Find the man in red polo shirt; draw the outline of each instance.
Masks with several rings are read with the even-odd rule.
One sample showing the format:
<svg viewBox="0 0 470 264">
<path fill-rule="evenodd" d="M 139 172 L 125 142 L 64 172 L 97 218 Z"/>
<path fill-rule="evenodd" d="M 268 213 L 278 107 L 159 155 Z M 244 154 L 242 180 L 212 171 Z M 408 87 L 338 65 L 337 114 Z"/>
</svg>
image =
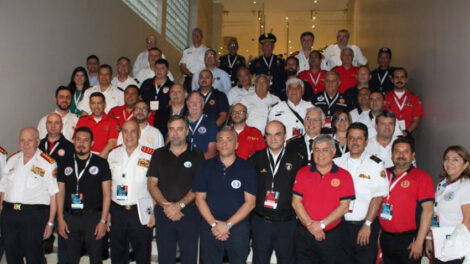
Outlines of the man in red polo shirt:
<svg viewBox="0 0 470 264">
<path fill-rule="evenodd" d="M 392 145 L 392 160 L 395 166 L 387 169 L 387 176 L 390 184 L 389 195 L 383 199 L 382 205 L 379 211 L 379 221 L 382 228 L 382 233 L 380 239 L 380 243 L 383 253 L 383 259 L 385 263 L 389 264 L 414 264 L 421 263 L 421 258 L 423 251 L 423 247 L 426 235 L 430 227 L 433 214 L 433 205 L 435 196 L 434 191 L 434 185 L 431 177 L 425 171 L 415 168 L 412 164 L 415 154 L 413 141 L 407 137 L 399 137 Z"/>
<path fill-rule="evenodd" d="M 313 148 L 314 164 L 304 167 L 297 173 L 293 188 L 293 198 L 292 203 L 295 211 L 300 221 L 295 234 L 296 259 L 297 263 L 310 263 L 335 264 L 337 253 L 341 247 L 341 239 L 338 227 L 342 218 L 348 211 L 350 201 L 355 199 L 355 194 L 353 181 L 351 175 L 347 171 L 336 166 L 332 161 L 336 151 L 334 140 L 328 135 L 320 135 L 315 138 Z"/>
<path fill-rule="evenodd" d="M 118 135 L 118 129 L 119 129 L 117 121 L 113 118 L 107 115 L 104 111 L 106 104 L 105 98 L 103 94 L 99 92 L 95 92 L 90 95 L 89 103 L 92 114 L 87 116 L 81 117 L 78 122 L 76 128 L 77 129 L 81 127 L 89 127 L 93 134 L 94 143 L 91 149 L 91 151 L 95 153 L 99 153 L 99 157 L 107 158 L 109 152 L 112 148 L 116 146 Z"/>
<path fill-rule="evenodd" d="M 322 54 L 317 50 L 313 50 L 309 56 L 309 63 L 310 69 L 300 72 L 298 76 L 304 81 L 308 82 L 311 86 L 314 94 L 325 91 L 325 79 L 326 71 L 321 69 L 320 67 L 322 59 Z"/>
<path fill-rule="evenodd" d="M 134 119 L 133 111 L 136 103 L 139 99 L 139 88 L 135 85 L 130 85 L 125 88 L 124 95 L 124 105 L 113 107 L 107 115 L 116 119 L 120 128 L 122 128 L 123 123 L 128 120 Z M 154 110 L 149 112 L 148 122 L 152 127 L 155 118 L 155 114 Z"/>
<path fill-rule="evenodd" d="M 406 137 L 410 134 L 418 127 L 420 120 L 424 113 L 421 101 L 419 97 L 412 93 L 407 88 L 407 71 L 403 68 L 399 67 L 394 70 L 392 78 L 392 81 L 394 85 L 394 89 L 385 96 L 385 102 L 384 109 L 389 110 L 395 113 L 397 120 L 397 125 Z"/>
<path fill-rule="evenodd" d="M 354 59 L 354 53 L 351 47 L 346 47 L 341 50 L 341 57 L 342 65 L 336 67 L 332 69 L 340 75 L 341 84 L 340 82 L 339 91 L 341 93 L 345 93 L 349 89 L 354 88 L 357 84 L 357 77 L 356 79 L 358 68 L 352 65 L 353 57 Z"/>
<path fill-rule="evenodd" d="M 259 130 L 253 127 L 246 125 L 247 116 L 247 108 L 242 104 L 238 103 L 231 107 L 230 113 L 231 119 L 233 123 L 233 129 L 237 132 L 238 136 L 238 147 L 236 151 L 237 155 L 241 158 L 246 160 L 253 154 L 257 151 L 266 148 L 266 145 L 263 136 Z"/>
</svg>

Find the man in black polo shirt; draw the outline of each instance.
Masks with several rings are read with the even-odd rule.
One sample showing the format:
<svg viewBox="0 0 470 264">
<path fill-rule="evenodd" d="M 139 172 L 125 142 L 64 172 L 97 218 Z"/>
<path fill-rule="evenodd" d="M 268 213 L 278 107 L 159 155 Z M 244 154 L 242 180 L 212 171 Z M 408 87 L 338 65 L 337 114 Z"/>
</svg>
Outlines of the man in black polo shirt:
<svg viewBox="0 0 470 264">
<path fill-rule="evenodd" d="M 176 253 L 176 246 L 178 243 L 181 254 L 181 262 L 184 264 L 193 263 L 197 263 L 198 247 L 198 239 L 200 222 L 200 215 L 193 201 L 195 196 L 191 189 L 193 184 L 193 180 L 197 169 L 204 160 L 204 154 L 196 148 L 192 148 L 186 140 L 189 130 L 188 124 L 182 116 L 171 116 L 168 122 L 168 137 L 170 144 L 155 151 L 152 156 L 147 174 L 148 178 L 148 188 L 153 198 L 157 204 L 154 211 L 156 223 L 156 234 L 158 254 L 158 262 L 163 264 L 170 263 L 175 263 Z"/>
<path fill-rule="evenodd" d="M 204 162 L 198 169 L 193 188 L 196 195 L 196 204 L 203 218 L 201 226 L 201 258 L 203 263 L 208 264 L 222 263 L 225 250 L 231 264 L 245 264 L 249 253 L 250 229 L 247 217 L 255 205 L 257 186 L 256 172 L 250 163 L 236 156 L 237 140 L 237 134 L 229 127 L 224 127 L 217 133 L 217 149 L 220 155 Z"/>
<path fill-rule="evenodd" d="M 227 96 L 222 92 L 212 87 L 213 81 L 213 73 L 209 70 L 202 70 L 199 75 L 199 88 L 198 90 L 204 99 L 204 112 L 208 117 L 210 119 L 216 121 L 217 127 L 221 127 L 224 124 L 228 114 L 229 106 Z"/>
<path fill-rule="evenodd" d="M 164 108 L 168 105 L 169 101 L 169 92 L 170 88 L 174 83 L 169 79 L 168 74 L 169 65 L 167 60 L 163 59 L 160 59 L 155 62 L 155 77 L 150 79 L 145 80 L 140 87 L 141 99 L 151 105 L 150 106 L 151 110 L 154 111 L 159 109 Z"/>
<path fill-rule="evenodd" d="M 90 150 L 93 143 L 93 135 L 91 131 L 88 127 L 82 127 L 77 129 L 74 140 L 75 153 L 71 158 L 67 158 L 63 163 L 58 165 L 58 176 L 59 190 L 57 201 L 58 232 L 62 237 L 66 239 L 66 244 L 69 263 L 79 263 L 82 246 L 84 241 L 90 259 L 90 263 L 101 263 L 102 259 L 102 248 L 103 244 L 101 240 L 106 232 L 108 215 L 111 198 L 111 174 L 108 163 L 105 159 L 91 153 Z"/>
<path fill-rule="evenodd" d="M 58 164 L 62 162 L 62 160 L 73 155 L 74 151 L 74 147 L 72 143 L 65 138 L 61 132 L 63 125 L 61 117 L 56 113 L 52 113 L 47 116 L 46 123 L 47 136 L 41 140 L 39 145 L 39 149 L 54 158 Z"/>
<path fill-rule="evenodd" d="M 372 79 L 370 81 L 370 89 L 372 92 L 377 91 L 381 92 L 384 95 L 390 91 L 394 89 L 394 85 L 392 82 L 392 75 L 395 69 L 394 67 L 390 66 L 392 54 L 390 49 L 386 47 L 381 47 L 378 52 L 378 56 L 377 60 L 379 67 L 371 72 Z"/>
<path fill-rule="evenodd" d="M 256 200 L 256 206 L 252 215 L 253 255 L 253 264 L 260 264 L 269 263 L 273 249 L 276 253 L 277 259 L 277 263 L 282 264 L 294 263 L 294 236 L 296 225 L 296 219 L 294 210 L 291 205 L 292 201 L 292 187 L 297 171 L 303 166 L 303 160 L 298 158 L 297 154 L 293 151 L 289 152 L 284 147 L 286 136 L 285 126 L 280 121 L 272 121 L 267 124 L 265 131 L 265 137 L 268 148 L 255 153 L 249 160 L 255 167 L 258 178 L 258 188 Z"/>
</svg>

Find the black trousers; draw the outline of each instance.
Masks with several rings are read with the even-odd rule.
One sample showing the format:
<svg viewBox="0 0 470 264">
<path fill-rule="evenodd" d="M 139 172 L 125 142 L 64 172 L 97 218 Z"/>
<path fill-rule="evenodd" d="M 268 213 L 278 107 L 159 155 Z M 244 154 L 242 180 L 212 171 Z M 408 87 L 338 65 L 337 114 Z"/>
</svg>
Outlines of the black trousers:
<svg viewBox="0 0 470 264">
<path fill-rule="evenodd" d="M 398 233 L 392 233 L 382 232 L 380 240 L 380 244 L 382 249 L 384 264 L 417 264 L 421 263 L 421 258 L 416 260 L 409 257 L 410 250 L 408 249 L 409 245 L 413 242 L 416 236 L 417 232 L 415 230 L 414 232 Z"/>
<path fill-rule="evenodd" d="M 68 239 L 65 240 L 66 244 L 68 263 L 73 264 L 79 264 L 82 248 L 82 244 L 85 244 L 90 261 L 91 264 L 102 263 L 102 252 L 103 244 L 102 239 L 96 241 L 96 237 L 94 234 L 95 229 L 101 218 L 101 211 L 97 211 L 81 216 L 75 216 L 64 212 L 64 219 L 66 222 L 70 232 L 68 235 Z"/>
<path fill-rule="evenodd" d="M 253 239 L 252 243 L 253 253 L 253 264 L 269 264 L 273 251 L 275 252 L 278 264 L 293 264 L 295 259 L 294 242 L 294 235 L 297 221 L 294 219 L 289 221 L 277 222 L 271 222 L 253 213 L 251 221 L 252 233 Z"/>
<path fill-rule="evenodd" d="M 364 246 L 357 244 L 357 240 L 358 234 L 364 223 L 364 221 L 355 221 L 355 222 L 343 220 L 340 225 L 341 241 L 341 249 L 338 256 L 337 263 L 340 264 L 375 264 L 377 258 L 378 244 L 377 246 L 378 234 L 380 229 L 379 224 L 377 220 L 372 223 L 371 228 L 371 233 L 369 239 L 369 244 Z"/>
<path fill-rule="evenodd" d="M 296 260 L 296 264 L 335 264 L 337 259 L 338 251 L 341 245 L 341 234 L 339 228 L 337 227 L 329 231 L 325 231 L 326 239 L 322 241 L 316 241 L 314 236 L 299 222 L 297 226 L 295 234 Z"/>
<path fill-rule="evenodd" d="M 19 211 L 4 206 L 1 215 L 1 227 L 7 263 L 23 263 L 23 257 L 25 257 L 28 264 L 40 264 L 44 256 L 43 245 L 43 237 L 44 231 L 49 215 L 49 208 L 27 209 L 23 209 Z"/>
<path fill-rule="evenodd" d="M 434 258 L 433 260 L 433 264 L 462 264 L 464 260 L 465 259 L 460 259 L 448 261 L 444 262 L 439 260 L 440 259 Z"/>
<path fill-rule="evenodd" d="M 176 263 L 176 246 L 179 245 L 181 261 L 182 264 L 197 264 L 198 248 L 198 239 L 200 223 L 201 221 L 199 212 L 195 204 L 191 203 L 181 210 L 184 215 L 179 221 L 174 222 L 167 218 L 160 206 L 156 205 L 154 210 L 156 221 L 156 241 L 158 253 L 158 262 L 161 264 L 171 264 Z"/>
</svg>

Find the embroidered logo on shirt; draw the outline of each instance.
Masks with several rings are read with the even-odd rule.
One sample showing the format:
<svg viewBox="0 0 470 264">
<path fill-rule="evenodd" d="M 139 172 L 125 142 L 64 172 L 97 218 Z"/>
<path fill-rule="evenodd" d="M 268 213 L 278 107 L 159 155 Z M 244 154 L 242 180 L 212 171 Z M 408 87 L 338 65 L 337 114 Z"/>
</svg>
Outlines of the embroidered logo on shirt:
<svg viewBox="0 0 470 264">
<path fill-rule="evenodd" d="M 450 201 L 454 198 L 455 194 L 452 190 L 451 192 L 448 192 L 450 193 L 445 194 L 444 199 L 446 201 Z"/>
<path fill-rule="evenodd" d="M 190 161 L 186 161 L 185 163 L 184 161 L 184 167 L 187 168 L 191 168 L 192 167 L 192 163 Z"/>
<path fill-rule="evenodd" d="M 359 177 L 359 178 L 370 179 L 372 178 L 368 175 L 364 174 L 360 174 Z"/>
<path fill-rule="evenodd" d="M 138 166 L 145 167 L 145 168 L 149 168 L 150 161 L 145 159 L 139 159 L 138 162 Z"/>
<path fill-rule="evenodd" d="M 205 134 L 207 131 L 207 129 L 203 126 L 202 126 L 198 128 L 198 132 L 201 134 Z"/>
<path fill-rule="evenodd" d="M 386 178 L 386 174 L 385 171 L 382 170 L 380 174 L 380 175 L 382 178 Z"/>
<path fill-rule="evenodd" d="M 231 183 L 232 188 L 237 189 L 239 189 L 241 186 L 241 182 L 238 180 L 233 180 Z"/>
<path fill-rule="evenodd" d="M 403 180 L 405 181 L 402 181 L 400 185 L 402 186 L 400 187 L 407 188 L 410 186 L 410 182 L 407 180 Z"/>
<path fill-rule="evenodd" d="M 89 173 L 92 175 L 97 175 L 99 171 L 99 168 L 96 166 L 92 166 L 91 168 L 90 166 Z"/>
<path fill-rule="evenodd" d="M 65 150 L 63 149 L 59 149 L 57 153 L 58 153 L 59 156 L 63 157 L 65 154 Z"/>
<path fill-rule="evenodd" d="M 71 175 L 73 171 L 73 168 L 71 167 L 66 167 L 64 171 L 64 174 L 67 176 Z"/>
<path fill-rule="evenodd" d="M 336 178 L 335 178 L 331 180 L 331 186 L 336 187 L 338 187 L 340 184 L 340 180 Z"/>
<path fill-rule="evenodd" d="M 42 168 L 36 166 L 33 166 L 32 165 L 31 170 L 33 173 L 42 177 L 44 176 L 45 172 Z"/>
<path fill-rule="evenodd" d="M 292 167 L 293 167 L 292 163 L 285 163 L 285 166 L 287 171 L 291 171 Z"/>
<path fill-rule="evenodd" d="M 215 101 L 216 100 L 213 99 L 209 100 L 208 104 L 209 102 L 209 105 L 214 106 L 215 105 Z"/>
</svg>

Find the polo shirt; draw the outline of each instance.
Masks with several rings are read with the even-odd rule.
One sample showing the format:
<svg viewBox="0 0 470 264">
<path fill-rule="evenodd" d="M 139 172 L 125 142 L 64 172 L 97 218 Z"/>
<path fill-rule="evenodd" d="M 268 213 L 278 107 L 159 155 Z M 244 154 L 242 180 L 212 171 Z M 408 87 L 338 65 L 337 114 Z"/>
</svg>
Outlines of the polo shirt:
<svg viewBox="0 0 470 264">
<path fill-rule="evenodd" d="M 168 121 L 171 116 L 177 115 L 182 117 L 186 116 L 188 112 L 186 104 L 184 104 L 182 109 L 181 109 L 180 113 L 174 113 L 171 104 L 166 107 L 159 108 L 159 109 L 154 116 L 153 125 L 155 127 L 160 130 L 160 131 L 165 139 L 166 138 L 168 131 Z"/>
<path fill-rule="evenodd" d="M 193 148 L 197 148 L 204 153 L 208 151 L 208 146 L 210 142 L 216 142 L 216 135 L 218 131 L 216 124 L 214 120 L 210 120 L 205 114 L 201 116 L 202 119 L 198 126 L 198 121 L 195 122 L 189 121 L 190 130 L 188 134 L 187 139 L 190 143 Z"/>
<path fill-rule="evenodd" d="M 424 112 L 423 108 L 422 103 L 419 97 L 407 90 L 399 100 L 393 90 L 385 96 L 385 101 L 384 110 L 389 110 L 393 112 L 396 116 L 397 120 L 397 125 L 401 119 L 405 122 L 405 128 L 401 128 L 401 130 L 407 129 L 412 122 L 415 117 L 419 117 L 423 116 Z M 398 104 L 404 104 L 401 110 Z"/>
<path fill-rule="evenodd" d="M 224 93 L 216 89 L 212 88 L 210 92 L 205 96 L 202 94 L 200 90 L 199 91 L 203 97 L 204 99 L 204 114 L 208 116 L 209 119 L 216 121 L 219 116 L 220 112 L 227 112 L 228 114 L 229 109 L 229 105 L 227 97 Z"/>
<path fill-rule="evenodd" d="M 371 92 L 378 91 L 382 93 L 384 95 L 386 94 L 394 88 L 394 85 L 392 81 L 392 77 L 393 71 L 396 69 L 393 67 L 389 67 L 388 69 L 384 70 L 380 69 L 380 67 L 371 72 L 371 79 L 369 82 L 369 87 L 371 91 Z"/>
<path fill-rule="evenodd" d="M 445 179 L 438 184 L 436 192 L 436 200 L 434 210 L 437 215 L 439 219 L 439 227 L 451 226 L 455 227 L 463 222 L 463 217 L 462 206 L 465 205 L 470 204 L 470 180 L 462 178 L 450 184 L 447 184 Z"/>
<path fill-rule="evenodd" d="M 166 107 L 169 103 L 170 98 L 169 95 L 169 91 L 171 87 L 174 83 L 167 76 L 167 80 L 160 85 L 161 86 L 156 85 L 155 78 L 148 79 L 143 82 L 140 88 L 140 92 L 142 100 L 150 104 L 151 101 L 158 101 L 158 109 Z M 151 109 L 154 110 L 159 110 L 157 109 Z"/>
<path fill-rule="evenodd" d="M 219 68 L 225 71 L 230 77 L 231 81 L 231 85 L 234 86 L 237 84 L 238 80 L 238 75 L 237 77 L 238 69 L 243 66 L 246 66 L 246 61 L 244 57 L 238 54 L 233 55 L 227 54 L 225 55 L 220 57 L 219 60 Z"/>
<path fill-rule="evenodd" d="M 223 93 L 228 94 L 229 90 L 232 88 L 231 77 L 225 71 L 221 69 L 216 67 L 216 68 L 210 70 L 213 76 L 213 81 L 212 85 L 214 89 L 218 90 Z M 199 90 L 200 88 L 199 83 L 199 79 L 200 71 L 196 73 L 195 73 L 192 79 L 192 90 Z"/>
<path fill-rule="evenodd" d="M 38 148 L 43 152 L 47 154 L 57 161 L 59 165 L 63 160 L 66 157 L 72 156 L 74 153 L 74 145 L 69 141 L 65 138 L 63 134 L 61 134 L 59 139 L 55 142 L 50 142 L 48 141 L 47 136 L 40 141 L 39 146 Z"/>
<path fill-rule="evenodd" d="M 178 202 L 191 190 L 197 170 L 201 163 L 204 162 L 204 155 L 199 149 L 193 149 L 188 145 L 187 149 L 177 157 L 171 152 L 169 143 L 168 145 L 158 149 L 152 155 L 150 162 L 150 166 L 147 172 L 147 177 L 154 177 L 158 179 L 158 183 L 157 185 L 165 199 L 171 202 Z"/>
<path fill-rule="evenodd" d="M 311 85 L 313 93 L 316 94 L 324 91 L 325 89 L 325 81 L 326 71 L 322 70 L 320 70 L 316 73 L 315 74 L 310 71 L 311 70 L 305 70 L 307 71 L 303 71 L 298 74 L 298 77 L 304 81 L 308 82 Z"/>
<path fill-rule="evenodd" d="M 134 120 L 133 112 L 127 112 L 125 104 L 121 106 L 117 106 L 111 109 L 108 115 L 113 118 L 117 120 L 119 127 L 122 128 L 123 123 L 128 120 Z M 154 111 L 150 111 L 147 121 L 151 124 L 152 126 L 155 118 L 155 113 Z"/>
<path fill-rule="evenodd" d="M 111 180 L 111 172 L 107 160 L 102 158 L 97 155 L 90 153 L 91 157 L 88 165 L 86 164 L 88 159 L 84 160 L 81 160 L 73 156 L 66 159 L 63 163 L 58 165 L 58 172 L 57 181 L 65 183 L 64 211 L 70 212 L 71 208 L 71 195 L 77 193 L 77 174 L 80 174 L 84 169 L 84 173 L 78 182 L 79 185 L 78 192 L 82 194 L 83 208 L 86 211 L 101 210 L 103 197 L 102 188 L 102 182 Z M 77 165 L 78 173 L 75 169 L 74 162 L 75 158 L 77 161 Z"/>
<path fill-rule="evenodd" d="M 80 118 L 77 124 L 77 129 L 81 127 L 89 127 L 93 134 L 93 141 L 95 142 L 91 149 L 92 152 L 100 153 L 107 144 L 109 139 L 117 139 L 119 134 L 119 127 L 117 121 L 113 118 L 109 117 L 107 114 L 103 113 L 100 121 L 96 122 L 93 115 L 90 115 Z"/>
<path fill-rule="evenodd" d="M 293 193 L 302 197 L 302 203 L 306 211 L 312 220 L 321 221 L 329 215 L 340 205 L 340 201 L 345 200 L 355 200 L 355 193 L 353 181 L 350 173 L 334 164 L 329 172 L 324 175 L 318 172 L 314 163 L 310 166 L 305 166 L 298 171 L 293 187 Z M 336 221 L 327 225 L 325 231 L 330 230 L 340 224 L 341 218 Z"/>
<path fill-rule="evenodd" d="M 382 201 L 385 203 L 390 203 L 392 212 L 392 218 L 390 221 L 382 219 L 380 215 L 382 211 L 383 205 L 379 211 L 379 222 L 383 230 L 390 233 L 399 233 L 417 230 L 420 216 L 421 203 L 428 201 L 434 201 L 435 196 L 433 180 L 432 179 L 427 172 L 411 166 L 405 173 L 407 174 L 403 177 L 399 178 L 403 175 L 393 175 L 394 166 L 386 170 L 388 178 L 390 182 L 390 190 L 389 195 Z M 392 187 L 396 180 L 397 182 L 393 188 Z"/>
<path fill-rule="evenodd" d="M 237 157 L 233 163 L 228 168 L 223 164 L 219 156 L 217 156 L 202 163 L 198 169 L 192 190 L 196 192 L 206 193 L 206 201 L 213 216 L 218 220 L 223 221 L 227 220 L 238 211 L 245 201 L 245 192 L 256 196 L 257 192 L 257 176 L 254 168 L 249 162 Z M 203 220 L 202 220 L 206 228 L 210 226 Z M 249 220 L 246 218 L 239 223 L 244 223 Z"/>
<path fill-rule="evenodd" d="M 236 151 L 237 155 L 241 158 L 246 160 L 254 153 L 259 150 L 263 150 L 266 146 L 263 135 L 261 133 L 258 129 L 246 125 L 243 129 L 238 135 L 238 147 Z"/>
<path fill-rule="evenodd" d="M 324 127 L 331 128 L 331 123 L 334 115 L 336 111 L 341 110 L 348 111 L 348 107 L 344 95 L 338 92 L 336 94 L 333 98 L 330 98 L 326 92 L 324 92 L 316 95 L 312 102 L 315 107 L 319 107 L 324 113 L 326 118 Z"/>
<path fill-rule="evenodd" d="M 344 93 L 349 89 L 354 88 L 357 84 L 357 79 L 356 79 L 358 68 L 353 66 L 351 66 L 347 71 L 343 65 L 334 68 L 333 71 L 334 71 L 340 75 L 340 78 L 341 82 L 338 90 L 339 90 L 340 93 Z"/>
</svg>

